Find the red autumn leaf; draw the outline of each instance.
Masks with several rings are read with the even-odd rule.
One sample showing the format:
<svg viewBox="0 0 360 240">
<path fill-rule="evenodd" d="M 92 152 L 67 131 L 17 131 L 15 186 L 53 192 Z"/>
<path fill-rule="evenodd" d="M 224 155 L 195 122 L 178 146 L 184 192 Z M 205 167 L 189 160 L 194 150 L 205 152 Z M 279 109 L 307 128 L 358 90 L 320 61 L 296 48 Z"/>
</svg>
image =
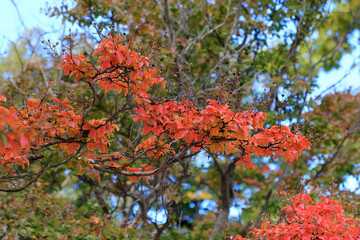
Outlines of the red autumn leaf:
<svg viewBox="0 0 360 240">
<path fill-rule="evenodd" d="M 94 139 L 96 138 L 97 134 L 97 130 L 95 129 L 90 129 L 89 136 L 88 134 L 89 138 Z"/>
<path fill-rule="evenodd" d="M 59 99 L 55 97 L 52 97 L 48 99 L 51 100 L 52 100 L 58 103 L 58 104 L 62 104 L 62 103 Z"/>
<path fill-rule="evenodd" d="M 37 107 L 38 106 L 40 102 L 38 100 L 34 99 L 28 99 L 27 101 L 30 106 L 33 107 Z"/>
<path fill-rule="evenodd" d="M 0 95 L 0 101 L 4 101 L 5 102 L 7 100 L 6 97 L 5 97 L 2 95 Z"/>
<path fill-rule="evenodd" d="M 122 63 L 123 61 L 123 56 L 118 50 L 116 53 L 117 60 L 118 58 L 119 63 Z"/>
<path fill-rule="evenodd" d="M 104 125 L 102 128 L 101 126 L 98 130 L 98 132 L 100 136 L 104 136 L 104 135 L 106 131 L 106 127 Z"/>
<path fill-rule="evenodd" d="M 151 69 L 150 68 L 149 72 L 151 76 L 154 76 L 155 74 L 155 70 Z"/>
</svg>

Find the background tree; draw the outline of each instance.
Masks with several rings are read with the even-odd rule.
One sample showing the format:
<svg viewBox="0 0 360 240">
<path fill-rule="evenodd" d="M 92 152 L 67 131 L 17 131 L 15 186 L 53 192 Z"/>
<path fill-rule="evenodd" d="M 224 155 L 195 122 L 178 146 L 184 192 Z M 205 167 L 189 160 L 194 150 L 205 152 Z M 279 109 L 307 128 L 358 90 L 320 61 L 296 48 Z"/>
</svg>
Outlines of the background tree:
<svg viewBox="0 0 360 240">
<path fill-rule="evenodd" d="M 218 106 L 225 104 L 238 111 L 252 110 L 265 112 L 268 117 L 265 126 L 289 124 L 294 133 L 299 131 L 312 140 L 313 149 L 293 164 L 280 158 L 270 159 L 252 155 L 253 169 L 234 166 L 239 157 L 230 150 L 223 152 L 188 152 L 187 158 L 165 160 L 160 175 L 155 175 L 153 179 L 141 178 L 137 180 L 116 173 L 102 174 L 100 183 L 90 177 L 97 178 L 103 168 L 95 169 L 80 160 L 72 160 L 53 151 L 36 152 L 34 161 L 40 160 L 39 166 L 43 166 L 46 159 L 54 159 L 59 162 L 69 161 L 69 165 L 60 165 L 44 173 L 42 181 L 47 182 L 46 192 L 53 195 L 65 191 L 77 192 L 77 205 L 99 205 L 97 213 L 120 221 L 106 226 L 122 226 L 124 237 L 161 238 L 215 239 L 233 232 L 245 234 L 254 227 L 259 227 L 264 213 L 271 215 L 278 212 L 282 205 L 280 201 L 286 192 L 292 195 L 302 191 L 306 186 L 315 195 L 320 195 L 317 186 L 326 187 L 332 179 L 340 185 L 347 174 L 357 174 L 356 140 L 359 126 L 358 103 L 355 96 L 348 93 L 338 93 L 316 102 L 310 100 L 311 91 L 315 90 L 319 69 L 329 70 L 338 67 L 338 62 L 344 53 L 351 51 L 349 36 L 359 25 L 358 13 L 359 7 L 355 1 L 332 3 L 323 1 L 316 2 L 268 1 L 241 3 L 234 2 L 214 3 L 210 1 L 151 1 L 143 2 L 75 1 L 72 7 L 65 5 L 49 9 L 49 15 L 60 16 L 85 30 L 83 34 L 70 34 L 62 43 L 66 52 L 75 56 L 84 53 L 91 62 L 87 63 L 81 59 L 69 58 L 64 60 L 65 76 L 56 72 L 52 65 L 46 66 L 43 72 L 52 77 L 40 88 L 30 85 L 24 86 L 4 80 L 4 96 L 12 98 L 11 104 L 18 106 L 26 104 L 26 94 L 31 94 L 40 101 L 33 106 L 34 111 L 51 97 L 61 106 L 65 106 L 64 100 L 67 96 L 77 110 L 89 119 L 98 119 L 113 115 L 114 109 L 121 110 L 110 119 L 120 128 L 111 139 L 110 152 L 136 152 L 147 137 L 141 135 L 153 129 L 142 130 L 141 121 L 130 121 L 135 112 L 128 111 L 119 106 L 135 107 L 130 99 L 111 91 L 89 88 L 81 80 L 77 83 L 66 75 L 74 71 L 77 78 L 86 77 L 87 64 L 96 65 L 98 55 L 93 55 L 95 48 L 109 32 L 130 33 L 122 43 L 133 51 L 149 57 L 157 76 L 164 76 L 167 88 L 150 89 L 150 96 L 163 96 L 153 99 L 155 106 L 175 101 L 191 108 L 206 109 L 206 99 L 215 99 Z M 231 206 L 243 205 L 242 199 L 246 200 L 246 207 L 238 220 L 227 222 Z M 10 69 L 11 75 L 3 75 L 4 78 L 18 76 L 25 84 L 41 82 L 41 77 L 32 78 Z M 101 71 L 115 72 L 113 65 L 115 61 L 126 61 L 117 56 L 106 65 L 102 62 Z M 174 139 L 180 139 L 179 145 L 171 145 L 177 151 L 185 144 L 182 140 L 190 133 L 184 130 Z M 147 166 L 134 166 L 133 172 L 143 171 Z M 74 169 L 79 176 L 70 178 L 69 168 Z M 150 106 L 144 108 L 144 112 L 161 111 Z M 72 155 L 69 146 L 64 146 L 65 153 Z M 91 126 L 97 130 L 101 128 L 98 122 Z M 91 129 L 83 129 L 82 134 L 90 134 Z M 50 49 L 58 47 L 44 41 Z M 171 151 L 164 144 L 162 152 Z M 190 115 L 195 117 L 197 110 L 193 109 Z M 50 125 L 59 124 L 50 118 Z M 160 166 L 161 162 L 155 162 L 151 165 Z M 350 116 L 346 117 L 341 112 L 348 112 Z M 72 62 L 78 67 L 70 68 Z M 28 69 L 32 75 L 37 71 Z M 44 105 L 43 109 L 49 109 L 49 105 Z"/>
</svg>

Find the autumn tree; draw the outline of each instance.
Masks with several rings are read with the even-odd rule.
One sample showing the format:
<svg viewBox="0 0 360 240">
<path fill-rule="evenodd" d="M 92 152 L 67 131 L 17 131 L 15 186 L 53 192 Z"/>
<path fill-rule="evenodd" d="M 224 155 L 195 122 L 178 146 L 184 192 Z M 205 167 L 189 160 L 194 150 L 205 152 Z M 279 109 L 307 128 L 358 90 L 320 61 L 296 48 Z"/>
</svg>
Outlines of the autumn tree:
<svg viewBox="0 0 360 240">
<path fill-rule="evenodd" d="M 158 239 L 162 237 L 176 239 L 222 239 L 227 235 L 247 235 L 253 233 L 266 237 L 272 229 L 288 227 L 282 222 L 300 222 L 279 200 L 290 201 L 289 205 L 307 215 L 305 209 L 313 208 L 298 206 L 300 199 L 287 196 L 303 193 L 305 188 L 311 189 L 314 196 L 322 196 L 331 182 L 341 184 L 346 174 L 356 174 L 357 144 L 359 121 L 357 97 L 349 93 L 337 93 L 315 102 L 309 97 L 316 86 L 319 70 L 336 68 L 343 53 L 351 51 L 349 37 L 358 25 L 357 12 L 360 6 L 354 1 L 330 3 L 325 1 L 294 3 L 290 1 L 277 2 L 267 1 L 244 3 L 231 1 L 220 3 L 209 1 L 99 1 L 77 0 L 71 4 L 48 8 L 49 17 L 59 16 L 75 25 L 61 43 L 43 42 L 53 58 L 48 55 L 41 56 L 36 63 L 17 55 L 20 60 L 33 64 L 23 64 L 22 71 L 11 69 L 3 76 L 1 97 L 0 146 L 2 175 L 1 190 L 28 202 L 22 191 L 46 197 L 30 188 L 35 184 L 43 189 L 55 204 L 60 194 L 68 191 L 79 197 L 65 200 L 71 205 L 76 218 L 91 226 L 82 227 L 72 236 L 59 232 L 62 237 L 99 238 L 122 237 L 128 239 Z M 242 199 L 247 201 L 238 223 L 229 219 L 230 212 Z M 344 199 L 339 199 L 346 211 L 355 211 L 352 215 L 355 220 L 359 211 L 346 207 L 353 204 Z M 36 232 L 28 234 L 43 236 L 55 236 L 56 230 L 43 233 Z M 280 213 L 279 223 L 262 223 Z M 335 187 L 331 194 L 351 195 Z M 73 33 L 77 25 L 84 29 L 85 33 Z M 306 206 L 319 206 L 307 197 Z M 62 217 L 66 223 L 71 227 L 71 218 Z M 38 64 L 45 60 L 54 64 L 48 65 Z M 88 206 L 76 211 L 74 206 Z M 340 206 L 335 204 L 337 212 L 342 213 Z M 346 117 L 337 110 L 351 114 Z M 12 222 L 5 222 L 9 226 L 17 226 Z M 51 227 L 57 229 L 56 221 Z M 216 205 L 211 209 L 206 205 Z M 328 216 L 324 221 L 332 221 Z"/>
</svg>

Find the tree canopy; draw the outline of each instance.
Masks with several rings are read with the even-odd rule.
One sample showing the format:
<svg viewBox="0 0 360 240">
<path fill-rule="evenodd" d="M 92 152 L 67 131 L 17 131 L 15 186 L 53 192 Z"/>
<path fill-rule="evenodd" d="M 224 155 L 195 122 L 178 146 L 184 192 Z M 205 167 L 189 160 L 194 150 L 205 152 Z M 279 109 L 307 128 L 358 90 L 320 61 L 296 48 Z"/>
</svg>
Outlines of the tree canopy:
<svg viewBox="0 0 360 240">
<path fill-rule="evenodd" d="M 317 96 L 312 93 L 318 88 L 319 72 L 339 68 L 339 60 L 354 48 L 351 37 L 359 31 L 360 4 L 356 1 L 212 1 L 208 0 L 178 1 L 173 0 L 148 1 L 72 0 L 46 9 L 48 17 L 57 17 L 73 27 L 55 43 L 43 38 L 44 32 L 38 29 L 28 30 L 27 35 L 12 43 L 7 54 L 0 59 L 0 155 L 1 235 L 5 239 L 299 239 L 359 239 L 359 195 L 344 188 L 347 177 L 358 178 L 360 167 L 359 137 L 360 121 L 360 93 L 350 91 L 336 91 L 336 84 L 331 90 Z"/>
</svg>

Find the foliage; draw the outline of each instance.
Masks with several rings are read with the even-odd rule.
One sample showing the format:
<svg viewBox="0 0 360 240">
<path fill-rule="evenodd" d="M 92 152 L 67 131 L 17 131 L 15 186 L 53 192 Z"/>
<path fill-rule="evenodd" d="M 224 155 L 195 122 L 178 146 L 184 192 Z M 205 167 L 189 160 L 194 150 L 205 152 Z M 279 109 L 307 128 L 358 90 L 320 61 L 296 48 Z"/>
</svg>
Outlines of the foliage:
<svg viewBox="0 0 360 240">
<path fill-rule="evenodd" d="M 37 49 L 41 30 L 28 31 L 27 39 L 12 43 L 8 56 L 1 58 L 0 97 L 0 157 L 1 161 L 0 190 L 4 192 L 2 206 L 3 234 L 13 238 L 114 239 L 222 239 L 228 236 L 280 239 L 346 237 L 340 234 L 353 234 L 347 239 L 358 238 L 359 196 L 343 189 L 344 179 L 358 175 L 359 94 L 340 92 L 316 97 L 311 95 L 316 88 L 319 71 L 338 68 L 341 57 L 352 50 L 350 38 L 359 25 L 357 1 L 238 1 L 107 1 L 75 0 L 49 9 L 47 15 L 62 17 L 64 24 L 71 23 L 73 30 L 58 43 L 42 42 L 51 54 L 44 54 Z M 242 209 L 237 220 L 233 218 L 235 209 Z M 38 206 L 51 210 L 43 214 Z M 285 196 L 289 206 L 282 208 Z M 41 227 L 41 222 L 49 222 L 47 227 Z"/>
<path fill-rule="evenodd" d="M 337 202 L 325 197 L 323 197 L 319 203 L 314 203 L 310 196 L 306 194 L 299 194 L 291 198 L 291 206 L 284 207 L 281 211 L 283 212 L 278 224 L 274 224 L 270 222 L 264 222 L 260 229 L 254 228 L 251 233 L 258 239 L 341 239 L 357 239 L 360 235 L 359 228 L 354 221 L 349 221 L 343 212 L 341 205 Z M 233 240 L 239 240 L 246 239 L 240 236 L 236 236 Z"/>
<path fill-rule="evenodd" d="M 37 187 L 10 195 L 1 193 L 2 200 L 0 206 L 3 215 L 0 221 L 2 226 L 0 236 L 5 239 L 42 239 L 46 238 L 59 239 L 82 239 L 80 238 L 95 239 L 100 233 L 108 239 L 112 236 L 113 238 L 123 235 L 122 231 L 108 227 L 111 221 L 106 215 L 99 217 L 99 208 L 95 201 L 90 205 L 83 206 L 76 208 L 74 201 L 50 195 L 43 192 L 42 188 L 47 186 L 36 185 Z"/>
</svg>

